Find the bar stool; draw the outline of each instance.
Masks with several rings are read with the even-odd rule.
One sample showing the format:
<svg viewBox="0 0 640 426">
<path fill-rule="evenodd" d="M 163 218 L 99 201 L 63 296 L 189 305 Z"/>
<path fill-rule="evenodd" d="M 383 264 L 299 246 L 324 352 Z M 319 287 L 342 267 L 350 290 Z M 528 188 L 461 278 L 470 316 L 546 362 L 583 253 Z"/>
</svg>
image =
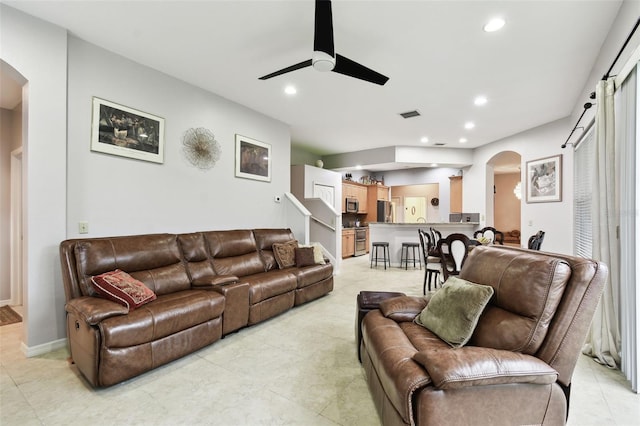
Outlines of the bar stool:
<svg viewBox="0 0 640 426">
<path fill-rule="evenodd" d="M 384 269 L 387 270 L 387 261 L 391 267 L 390 261 L 389 248 L 389 242 L 372 242 L 371 259 L 371 263 L 370 267 L 373 267 L 373 263 L 375 259 L 375 266 L 377 267 L 378 260 L 383 260 L 384 264 Z M 382 248 L 383 252 L 383 257 L 381 258 L 378 257 L 378 248 Z"/>
<path fill-rule="evenodd" d="M 400 269 L 404 261 L 406 271 L 408 268 L 408 261 L 413 260 L 413 267 L 415 268 L 416 253 L 416 249 L 419 249 L 419 243 L 413 242 L 403 242 L 401 248 L 401 254 Z M 410 247 L 412 250 L 412 259 L 408 259 L 408 255 Z M 422 261 L 420 257 L 417 257 L 418 262 L 421 270 Z"/>
</svg>

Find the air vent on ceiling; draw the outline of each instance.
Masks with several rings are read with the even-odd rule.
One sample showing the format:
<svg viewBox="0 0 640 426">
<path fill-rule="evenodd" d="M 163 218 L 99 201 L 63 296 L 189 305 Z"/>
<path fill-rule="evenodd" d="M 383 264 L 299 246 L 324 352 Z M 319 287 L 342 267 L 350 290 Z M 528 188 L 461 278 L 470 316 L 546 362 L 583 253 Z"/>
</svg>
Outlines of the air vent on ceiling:
<svg viewBox="0 0 640 426">
<path fill-rule="evenodd" d="M 416 110 L 412 110 L 414 111 L 403 112 L 405 113 L 400 113 L 401 116 L 406 119 L 419 116 L 422 115 Z"/>
<path fill-rule="evenodd" d="M 434 146 L 444 146 L 447 144 L 445 143 L 434 143 Z"/>
</svg>

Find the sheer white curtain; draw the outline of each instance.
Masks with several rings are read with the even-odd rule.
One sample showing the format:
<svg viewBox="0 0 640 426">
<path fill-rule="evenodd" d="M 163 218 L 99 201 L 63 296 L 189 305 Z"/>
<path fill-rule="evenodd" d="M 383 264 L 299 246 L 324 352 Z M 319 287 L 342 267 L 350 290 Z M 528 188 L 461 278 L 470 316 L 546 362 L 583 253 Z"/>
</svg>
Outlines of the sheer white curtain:
<svg viewBox="0 0 640 426">
<path fill-rule="evenodd" d="M 592 240 L 593 258 L 605 262 L 609 267 L 609 277 L 592 323 L 583 352 L 593 357 L 599 362 L 614 368 L 620 364 L 621 341 L 619 323 L 619 243 L 617 238 L 618 220 L 618 186 L 616 180 L 616 162 L 614 104 L 615 83 L 613 79 L 598 82 L 596 89 L 595 143 L 593 192 L 592 203 Z"/>
<path fill-rule="evenodd" d="M 637 71 L 637 65 L 617 91 L 615 97 L 616 119 L 616 144 L 620 149 L 620 266 L 620 315 L 622 342 L 620 368 L 630 382 L 633 390 L 638 391 L 639 378 L 638 365 L 640 361 L 637 344 L 640 319 L 638 313 L 640 294 L 636 287 L 636 283 L 640 267 L 639 252 L 636 246 L 640 238 L 639 214 L 640 188 L 638 184 L 638 157 L 640 153 L 636 146 L 638 127 L 638 115 L 640 111 L 637 106 L 638 98 Z"/>
</svg>

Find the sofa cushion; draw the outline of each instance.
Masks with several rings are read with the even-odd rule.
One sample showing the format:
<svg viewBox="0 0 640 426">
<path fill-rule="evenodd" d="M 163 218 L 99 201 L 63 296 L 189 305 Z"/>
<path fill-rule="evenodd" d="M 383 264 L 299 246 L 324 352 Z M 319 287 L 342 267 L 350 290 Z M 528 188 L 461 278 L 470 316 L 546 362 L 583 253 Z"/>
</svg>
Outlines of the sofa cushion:
<svg viewBox="0 0 640 426">
<path fill-rule="evenodd" d="M 469 342 L 471 345 L 522 352 L 531 355 L 535 354 L 546 337 L 547 331 L 559 304 L 571 274 L 571 269 L 567 262 L 559 257 L 543 256 L 523 250 L 516 250 L 496 246 L 488 247 L 480 246 L 471 251 L 460 273 L 459 278 L 493 287 L 495 294 L 479 321 L 475 331 Z"/>
<path fill-rule="evenodd" d="M 177 239 L 185 259 L 188 272 L 192 282 L 205 281 L 215 275 L 204 237 L 200 231 L 195 233 L 183 234 L 178 235 Z"/>
<path fill-rule="evenodd" d="M 291 292 L 296 289 L 297 284 L 297 280 L 294 274 L 292 273 L 293 269 L 285 270 L 274 270 L 241 278 L 243 281 L 249 283 L 249 304 L 252 305 L 273 297 L 286 293 Z"/>
<path fill-rule="evenodd" d="M 453 347 L 460 347 L 465 345 L 471 337 L 479 318 L 494 292 L 492 287 L 468 282 L 453 276 L 448 278 L 443 287 L 433 295 L 424 309 L 416 318 L 414 322 L 427 328 Z"/>
<path fill-rule="evenodd" d="M 129 310 L 133 310 L 151 301 L 156 299 L 156 294 L 148 288 L 141 282 L 135 279 L 125 272 L 118 269 L 92 277 L 92 284 L 94 288 L 99 294 L 107 299 L 123 305 Z"/>
<path fill-rule="evenodd" d="M 255 239 L 251 230 L 232 230 L 228 231 L 213 231 L 203 233 L 211 254 L 214 270 L 219 275 L 232 275 L 240 277 L 260 273 L 265 271 L 265 267 L 258 252 Z"/>
<path fill-rule="evenodd" d="M 541 360 L 532 356 L 514 352 L 488 348 L 470 347 L 444 350 L 424 350 L 414 354 L 413 359 L 425 367 L 436 387 L 440 389 L 453 389 L 471 386 L 507 384 L 517 383 L 550 384 L 557 381 L 558 372 Z"/>
<path fill-rule="evenodd" d="M 333 268 L 331 264 L 318 265 L 314 264 L 300 268 L 292 268 L 287 270 L 297 278 L 297 288 L 303 288 L 321 281 L 332 276 L 333 272 Z"/>
<path fill-rule="evenodd" d="M 124 348 L 155 341 L 162 338 L 179 332 L 221 316 L 225 305 L 225 297 L 216 292 L 200 290 L 188 290 L 160 296 L 154 301 L 124 315 L 107 318 L 99 324 L 104 340 L 104 346 L 110 348 Z"/>
<path fill-rule="evenodd" d="M 82 294 L 88 296 L 96 294 L 91 282 L 91 277 L 117 269 L 125 271 L 135 278 L 141 281 L 157 295 L 165 294 L 190 288 L 190 281 L 182 260 L 181 254 L 176 235 L 170 234 L 150 234 L 119 237 L 100 238 L 83 241 L 79 241 L 75 247 L 76 263 Z"/>
<path fill-rule="evenodd" d="M 277 269 L 278 265 L 273 252 L 273 243 L 284 243 L 295 239 L 294 235 L 290 229 L 286 228 L 284 229 L 255 229 L 253 232 L 258 250 L 265 266 L 265 270 L 268 271 L 272 269 Z"/>
<path fill-rule="evenodd" d="M 298 248 L 298 243 L 296 240 L 292 240 L 284 243 L 273 243 L 273 253 L 276 261 L 280 269 L 283 269 L 295 266 L 296 263 L 295 258 L 295 249 Z"/>
<path fill-rule="evenodd" d="M 314 249 L 311 247 L 305 247 L 303 248 L 297 248 L 294 250 L 295 254 L 295 267 L 300 268 L 306 266 L 315 265 L 314 253 Z"/>
</svg>

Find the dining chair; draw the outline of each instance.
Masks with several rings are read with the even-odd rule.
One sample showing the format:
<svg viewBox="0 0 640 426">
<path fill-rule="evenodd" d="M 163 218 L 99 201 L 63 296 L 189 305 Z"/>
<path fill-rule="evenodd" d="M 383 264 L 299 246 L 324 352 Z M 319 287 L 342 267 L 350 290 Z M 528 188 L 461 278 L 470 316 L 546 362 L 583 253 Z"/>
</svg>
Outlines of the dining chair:
<svg viewBox="0 0 640 426">
<path fill-rule="evenodd" d="M 545 232 L 540 230 L 535 234 L 529 238 L 528 243 L 528 248 L 532 250 L 540 250 L 542 242 L 543 242 L 545 234 Z"/>
<path fill-rule="evenodd" d="M 438 284 L 441 268 L 442 270 L 440 258 L 441 257 L 430 255 L 430 253 L 434 246 L 430 233 L 422 230 L 418 229 L 421 251 L 425 268 L 425 273 L 423 283 L 423 294 L 426 295 L 427 287 L 427 282 L 429 291 L 431 291 L 432 281 L 434 290 Z"/>
<path fill-rule="evenodd" d="M 474 238 L 482 237 L 486 238 L 490 240 L 490 244 L 499 244 L 504 245 L 504 233 L 492 227 L 485 227 L 479 230 L 474 233 Z"/>
<path fill-rule="evenodd" d="M 436 229 L 432 227 L 429 228 L 429 229 L 433 245 L 433 249 L 429 253 L 433 256 L 438 256 L 440 255 L 437 248 L 438 241 L 442 239 L 442 237 L 441 232 Z"/>
<path fill-rule="evenodd" d="M 459 275 L 461 269 L 468 255 L 470 244 L 470 240 L 466 235 L 458 233 L 453 233 L 438 242 L 438 248 L 440 252 L 441 263 L 443 272 L 443 277 L 445 281 L 452 275 Z"/>
</svg>

